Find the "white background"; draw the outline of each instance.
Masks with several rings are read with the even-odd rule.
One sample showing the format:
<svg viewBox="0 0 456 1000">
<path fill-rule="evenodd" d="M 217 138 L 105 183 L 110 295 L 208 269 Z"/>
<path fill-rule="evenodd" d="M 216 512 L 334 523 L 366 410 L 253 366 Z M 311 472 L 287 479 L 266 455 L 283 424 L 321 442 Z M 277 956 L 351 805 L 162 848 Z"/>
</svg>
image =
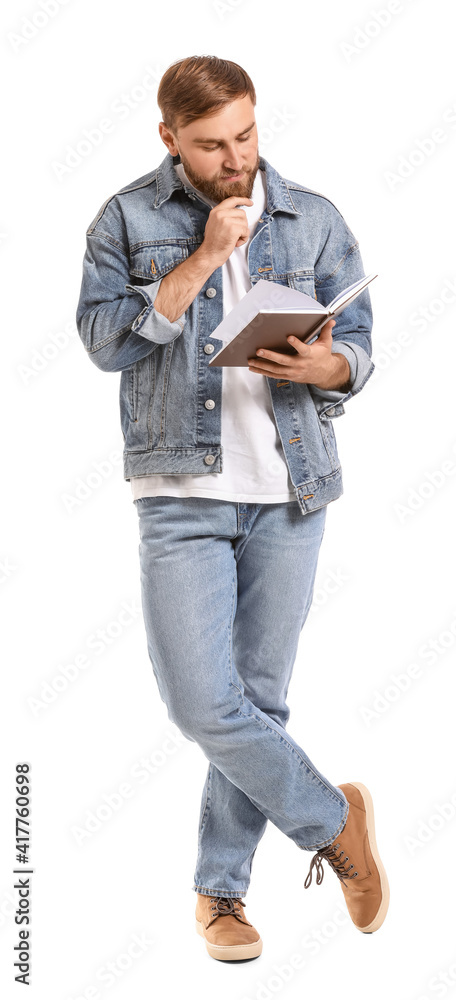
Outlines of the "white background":
<svg viewBox="0 0 456 1000">
<path fill-rule="evenodd" d="M 454 519 L 456 456 L 454 393 L 456 84 L 454 74 L 454 9 L 450 0 L 303 2 L 261 0 L 159 4 L 94 0 L 49 1 L 52 17 L 38 0 L 4 5 L 2 30 L 3 170 L 0 255 L 3 277 L 1 603 L 4 645 L 1 737 L 2 839 L 0 903 L 3 996 L 20 995 L 13 972 L 14 917 L 14 778 L 16 761 L 32 762 L 32 996 L 49 1000 L 214 995 L 243 1000 L 347 995 L 356 999 L 445 997 L 456 983 L 454 932 L 456 777 L 454 770 Z M 322 192 L 335 202 L 360 242 L 366 272 L 379 271 L 372 288 L 376 373 L 335 424 L 344 474 L 345 495 L 329 508 L 312 611 L 302 635 L 290 692 L 290 732 L 333 783 L 361 779 L 374 794 L 378 843 L 391 882 L 391 909 L 380 931 L 362 936 L 348 920 L 339 883 L 328 867 L 322 886 L 302 889 L 310 859 L 270 823 L 256 854 L 246 912 L 265 942 L 261 959 L 236 965 L 212 961 L 195 931 L 193 882 L 200 798 L 208 761 L 169 721 L 153 677 L 140 610 L 137 514 L 122 472 L 118 392 L 120 375 L 103 373 L 90 362 L 74 329 L 87 227 L 107 196 L 159 164 L 167 152 L 159 139 L 156 88 L 142 89 L 142 80 L 186 55 L 209 53 L 241 62 L 255 81 L 261 152 L 284 176 Z M 113 127 L 76 159 L 74 149 L 108 117 Z M 155 763 L 147 781 L 133 777 L 143 757 Z M 124 602 L 133 609 L 128 626 L 117 624 Z M 93 649 L 93 636 L 101 629 L 108 640 Z M 145 944 L 128 957 L 135 935 Z"/>
</svg>

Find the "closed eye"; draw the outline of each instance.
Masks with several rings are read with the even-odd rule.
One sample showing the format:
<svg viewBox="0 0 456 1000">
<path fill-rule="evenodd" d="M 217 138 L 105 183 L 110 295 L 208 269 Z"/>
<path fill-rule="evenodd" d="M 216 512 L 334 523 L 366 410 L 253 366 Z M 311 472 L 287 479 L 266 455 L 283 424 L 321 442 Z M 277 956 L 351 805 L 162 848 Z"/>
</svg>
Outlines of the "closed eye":
<svg viewBox="0 0 456 1000">
<path fill-rule="evenodd" d="M 199 147 L 206 151 L 214 151 L 219 147 L 223 146 L 223 143 L 215 143 L 211 145 L 202 145 Z M 251 129 L 249 134 L 243 136 L 239 136 L 237 140 L 239 142 L 244 142 L 248 141 L 251 137 Z"/>
<path fill-rule="evenodd" d="M 206 151 L 215 151 L 218 147 L 219 149 L 219 144 L 215 145 L 217 146 L 205 146 L 199 147 Z M 247 137 L 240 138 L 236 141 L 241 142 L 246 142 L 251 137 L 249 136 L 245 136 Z"/>
</svg>

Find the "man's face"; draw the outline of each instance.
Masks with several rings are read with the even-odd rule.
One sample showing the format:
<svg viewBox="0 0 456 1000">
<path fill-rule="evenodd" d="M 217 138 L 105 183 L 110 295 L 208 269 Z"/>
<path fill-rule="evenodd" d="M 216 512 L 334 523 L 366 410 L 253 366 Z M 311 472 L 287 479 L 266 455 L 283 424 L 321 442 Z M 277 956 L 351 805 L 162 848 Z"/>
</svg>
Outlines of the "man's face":
<svg viewBox="0 0 456 1000">
<path fill-rule="evenodd" d="M 159 128 L 160 134 L 172 155 L 179 153 L 183 167 L 191 183 L 209 198 L 218 203 L 233 195 L 250 198 L 256 174 L 259 167 L 258 137 L 253 104 L 250 97 L 246 96 L 235 100 L 214 116 L 201 118 L 186 126 L 171 132 L 161 122 Z"/>
</svg>

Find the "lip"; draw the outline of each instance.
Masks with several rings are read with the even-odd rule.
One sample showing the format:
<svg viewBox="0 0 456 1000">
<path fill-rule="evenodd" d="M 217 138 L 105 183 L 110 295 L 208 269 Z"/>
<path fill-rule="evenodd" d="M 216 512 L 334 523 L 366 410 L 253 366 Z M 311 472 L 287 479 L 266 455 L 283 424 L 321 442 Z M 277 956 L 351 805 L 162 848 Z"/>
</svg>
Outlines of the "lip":
<svg viewBox="0 0 456 1000">
<path fill-rule="evenodd" d="M 227 181 L 236 181 L 240 179 L 244 176 L 244 172 L 240 172 L 239 174 L 222 177 L 222 180 Z"/>
</svg>

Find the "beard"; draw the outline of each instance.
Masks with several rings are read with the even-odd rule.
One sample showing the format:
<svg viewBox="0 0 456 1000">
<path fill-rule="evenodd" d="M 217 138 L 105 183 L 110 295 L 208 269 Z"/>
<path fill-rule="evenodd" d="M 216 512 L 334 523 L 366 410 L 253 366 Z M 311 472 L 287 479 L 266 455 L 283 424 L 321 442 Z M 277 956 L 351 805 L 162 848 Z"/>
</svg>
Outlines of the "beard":
<svg viewBox="0 0 456 1000">
<path fill-rule="evenodd" d="M 179 153 L 181 162 L 188 178 L 195 187 L 209 198 L 218 203 L 233 195 L 244 198 L 250 198 L 251 196 L 256 175 L 259 168 L 260 157 L 257 150 L 257 157 L 254 165 L 251 169 L 244 168 L 244 175 L 243 179 L 237 182 L 229 183 L 223 182 L 220 177 L 209 180 L 201 177 L 193 171 L 192 167 L 183 155 Z M 238 171 L 226 171 L 223 176 L 234 176 Z"/>
</svg>

